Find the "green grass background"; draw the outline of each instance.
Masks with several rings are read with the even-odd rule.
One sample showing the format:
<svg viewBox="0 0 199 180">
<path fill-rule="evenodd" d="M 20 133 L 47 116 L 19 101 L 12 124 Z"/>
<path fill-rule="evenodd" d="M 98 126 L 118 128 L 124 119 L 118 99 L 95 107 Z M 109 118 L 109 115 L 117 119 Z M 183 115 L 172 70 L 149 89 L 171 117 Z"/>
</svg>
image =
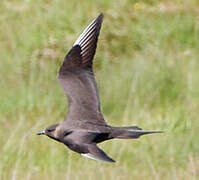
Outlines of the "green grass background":
<svg viewBox="0 0 199 180">
<path fill-rule="evenodd" d="M 1 0 L 0 5 L 0 179 L 24 180 L 29 179 L 60 179 L 75 180 L 112 179 L 116 180 L 133 179 L 180 179 L 199 179 L 199 50 L 199 2 L 195 0 L 169 0 L 165 1 L 151 0 L 95 0 L 87 0 L 83 1 L 69 0 Z M 52 124 L 63 120 L 65 115 L 67 106 L 63 91 L 56 80 L 58 70 L 63 58 L 81 32 L 101 11 L 105 16 L 99 40 L 97 52 L 95 58 L 94 69 L 99 89 L 103 113 L 109 124 L 117 126 L 128 125 L 137 125 L 146 130 L 164 130 L 166 134 L 145 136 L 137 140 L 115 140 L 100 144 L 101 148 L 117 161 L 115 164 L 98 162 L 84 158 L 68 149 L 63 145 L 51 140 L 46 137 L 36 136 L 37 132 Z"/>
</svg>

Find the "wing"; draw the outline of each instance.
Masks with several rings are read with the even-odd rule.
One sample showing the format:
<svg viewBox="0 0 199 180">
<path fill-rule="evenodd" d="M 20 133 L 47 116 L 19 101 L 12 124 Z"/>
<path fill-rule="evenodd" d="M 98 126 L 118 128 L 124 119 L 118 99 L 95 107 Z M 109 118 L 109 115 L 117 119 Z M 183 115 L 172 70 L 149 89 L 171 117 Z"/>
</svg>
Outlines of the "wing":
<svg viewBox="0 0 199 180">
<path fill-rule="evenodd" d="M 88 151 L 90 152 L 85 153 L 81 153 L 82 156 L 95 160 L 99 161 L 114 162 L 116 161 L 114 160 L 108 156 L 107 155 L 107 154 L 94 144 L 90 145 L 91 144 L 87 145 Z"/>
<path fill-rule="evenodd" d="M 66 136 L 62 139 L 62 143 L 63 143 L 70 149 L 76 152 L 81 154 L 81 155 L 86 157 L 89 158 L 100 161 L 115 162 L 112 158 L 108 157 L 108 155 L 98 147 L 94 141 L 97 136 L 102 135 L 101 133 L 95 132 L 91 132 L 75 131 L 73 132 L 67 136 Z M 104 133 L 103 136 L 105 135 Z"/>
<path fill-rule="evenodd" d="M 58 81 L 64 90 L 67 97 L 69 103 L 68 106 L 68 113 L 66 118 L 64 122 L 68 126 L 77 128 L 88 122 L 97 124 L 101 124 L 105 125 L 106 123 L 102 115 L 100 108 L 100 103 L 97 86 L 92 68 L 93 59 L 97 45 L 97 42 L 102 22 L 103 18 L 103 14 L 100 14 L 97 18 L 93 20 L 91 24 L 86 28 L 76 41 L 71 49 L 64 59 L 63 64 L 61 65 L 58 77 Z"/>
</svg>

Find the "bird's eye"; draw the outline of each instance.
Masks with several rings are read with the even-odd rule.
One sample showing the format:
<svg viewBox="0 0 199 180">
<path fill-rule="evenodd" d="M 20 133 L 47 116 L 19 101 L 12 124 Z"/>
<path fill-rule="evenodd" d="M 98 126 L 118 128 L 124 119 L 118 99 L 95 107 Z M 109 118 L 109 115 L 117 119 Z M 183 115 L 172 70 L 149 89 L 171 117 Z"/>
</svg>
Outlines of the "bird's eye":
<svg viewBox="0 0 199 180">
<path fill-rule="evenodd" d="M 46 131 L 51 132 L 53 131 L 53 129 L 49 129 Z"/>
<path fill-rule="evenodd" d="M 66 130 L 64 133 L 64 136 L 66 136 L 72 133 L 74 131 L 70 130 Z"/>
</svg>

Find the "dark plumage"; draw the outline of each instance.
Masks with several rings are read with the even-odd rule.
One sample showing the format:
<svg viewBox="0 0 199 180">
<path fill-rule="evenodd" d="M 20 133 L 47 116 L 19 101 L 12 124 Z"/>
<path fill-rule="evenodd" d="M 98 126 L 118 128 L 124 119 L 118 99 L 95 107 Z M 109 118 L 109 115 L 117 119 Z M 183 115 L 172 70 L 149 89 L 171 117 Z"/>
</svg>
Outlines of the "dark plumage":
<svg viewBox="0 0 199 180">
<path fill-rule="evenodd" d="M 132 139 L 139 138 L 141 135 L 155 133 L 159 133 L 162 131 L 144 131 L 136 126 L 122 127 L 112 127 L 107 124 L 104 119 L 100 109 L 100 103 L 97 86 L 92 68 L 93 60 L 97 45 L 98 38 L 103 18 L 103 14 L 100 14 L 83 32 L 76 41 L 73 46 L 64 59 L 63 63 L 61 66 L 58 77 L 58 81 L 63 89 L 67 97 L 69 103 L 67 116 L 63 122 L 50 126 L 44 131 L 38 133 L 38 135 L 44 134 L 51 138 L 65 144 L 70 149 L 82 155 L 92 159 L 110 162 L 114 162 L 114 160 L 107 156 L 102 150 L 97 147 L 97 144 L 107 140 L 115 138 L 126 139 Z"/>
</svg>

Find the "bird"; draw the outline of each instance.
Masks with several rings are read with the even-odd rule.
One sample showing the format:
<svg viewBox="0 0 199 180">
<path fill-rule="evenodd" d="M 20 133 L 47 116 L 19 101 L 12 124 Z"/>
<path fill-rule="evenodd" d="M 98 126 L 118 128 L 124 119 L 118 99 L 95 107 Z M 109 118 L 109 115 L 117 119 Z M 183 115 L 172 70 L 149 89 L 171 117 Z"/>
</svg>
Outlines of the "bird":
<svg viewBox="0 0 199 180">
<path fill-rule="evenodd" d="M 107 124 L 101 111 L 99 95 L 97 86 L 92 66 L 102 23 L 104 14 L 102 12 L 98 17 L 93 20 L 85 29 L 75 42 L 65 57 L 58 73 L 58 81 L 67 96 L 68 103 L 67 116 L 62 122 L 49 126 L 44 130 L 36 134 L 39 135 L 45 135 L 67 146 L 71 150 L 82 155 L 82 156 L 99 161 L 112 162 L 116 162 L 110 157 L 101 149 L 97 145 L 102 142 L 116 138 L 119 139 L 136 139 L 143 135 L 156 133 L 160 133 L 163 131 L 145 131 L 136 126 L 115 127 Z"/>
</svg>

